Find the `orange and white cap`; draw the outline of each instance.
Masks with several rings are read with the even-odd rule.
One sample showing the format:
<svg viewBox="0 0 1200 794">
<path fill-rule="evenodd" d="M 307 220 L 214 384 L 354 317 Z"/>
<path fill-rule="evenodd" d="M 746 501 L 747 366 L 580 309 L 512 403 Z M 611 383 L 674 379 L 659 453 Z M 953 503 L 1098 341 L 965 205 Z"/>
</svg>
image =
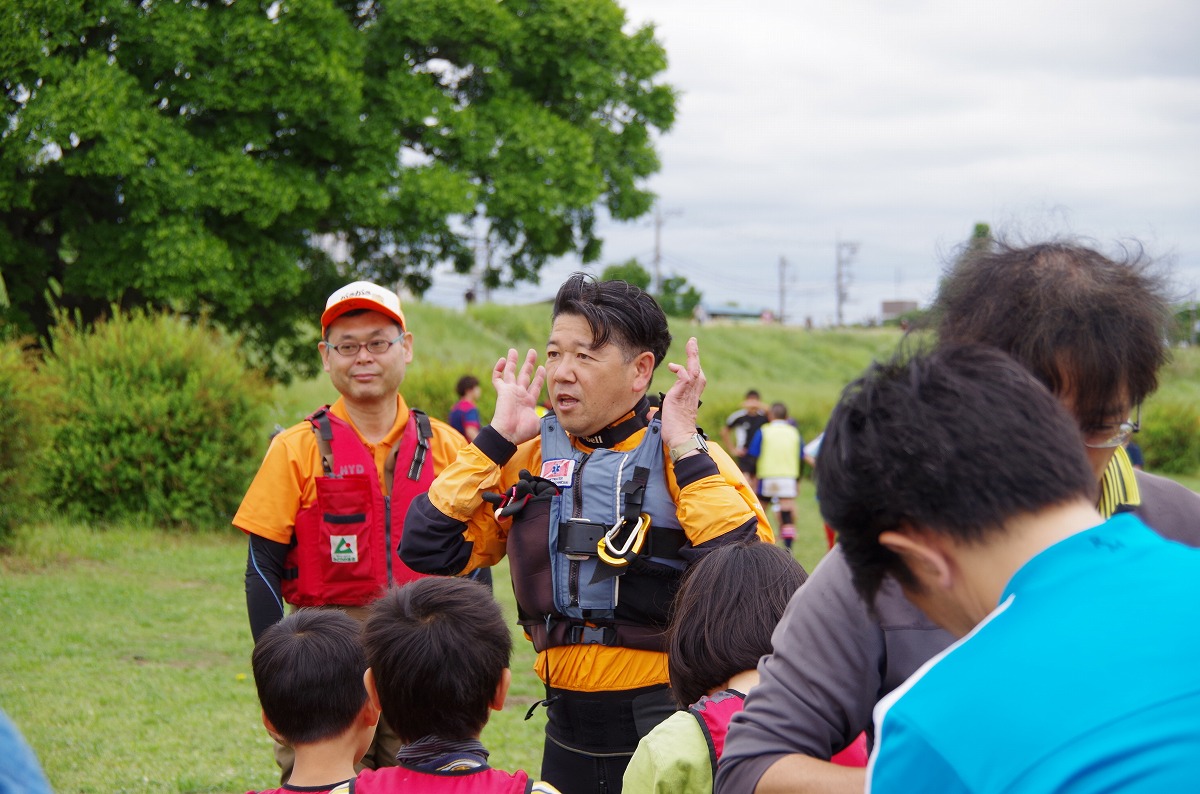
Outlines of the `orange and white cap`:
<svg viewBox="0 0 1200 794">
<path fill-rule="evenodd" d="M 407 330 L 404 316 L 398 295 L 392 291 L 367 281 L 356 281 L 337 290 L 328 298 L 326 306 L 321 318 L 323 336 L 332 322 L 345 313 L 353 310 L 364 309 L 378 312 L 398 322 L 403 330 Z"/>
</svg>

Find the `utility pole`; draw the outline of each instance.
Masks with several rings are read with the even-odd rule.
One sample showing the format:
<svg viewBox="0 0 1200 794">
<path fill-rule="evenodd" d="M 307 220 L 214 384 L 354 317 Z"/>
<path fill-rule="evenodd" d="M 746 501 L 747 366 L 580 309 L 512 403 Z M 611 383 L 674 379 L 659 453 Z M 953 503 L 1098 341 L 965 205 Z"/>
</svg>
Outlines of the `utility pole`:
<svg viewBox="0 0 1200 794">
<path fill-rule="evenodd" d="M 1200 333 L 1200 320 L 1197 319 L 1198 304 L 1196 298 L 1196 290 L 1193 289 L 1190 294 L 1191 303 L 1190 306 L 1190 319 L 1188 331 L 1188 342 L 1190 346 L 1196 346 L 1198 333 Z"/>
<path fill-rule="evenodd" d="M 859 242 L 835 240 L 835 256 L 836 260 L 835 277 L 836 324 L 839 328 L 844 325 L 843 307 L 848 300 L 848 288 L 851 281 L 850 265 L 859 248 Z"/>
<path fill-rule="evenodd" d="M 663 282 L 661 264 L 661 230 L 666 218 L 682 214 L 679 210 L 663 212 L 656 203 L 654 220 L 655 228 L 655 235 L 653 269 L 654 282 L 652 295 L 661 299 Z"/>
<path fill-rule="evenodd" d="M 785 322 L 785 304 L 786 282 L 785 275 L 787 264 L 785 257 L 781 256 L 779 262 L 779 304 L 778 321 L 782 326 Z"/>
<path fill-rule="evenodd" d="M 489 235 L 485 230 L 474 237 L 474 266 L 471 273 L 471 283 L 468 289 L 468 304 L 481 299 L 486 303 L 491 301 L 491 290 L 486 283 L 486 275 L 491 269 L 493 250 Z"/>
</svg>

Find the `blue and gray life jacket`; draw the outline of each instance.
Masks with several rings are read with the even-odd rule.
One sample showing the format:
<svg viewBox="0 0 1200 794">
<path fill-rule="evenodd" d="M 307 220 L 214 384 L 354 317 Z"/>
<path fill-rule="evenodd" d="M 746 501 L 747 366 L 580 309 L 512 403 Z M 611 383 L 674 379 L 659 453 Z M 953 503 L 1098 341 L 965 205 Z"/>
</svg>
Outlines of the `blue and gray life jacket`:
<svg viewBox="0 0 1200 794">
<path fill-rule="evenodd" d="M 539 479 L 554 482 L 555 488 L 538 489 L 543 494 L 529 501 L 516 516 L 508 537 L 508 550 L 520 622 L 532 638 L 536 649 L 579 643 L 594 643 L 657 651 L 665 651 L 664 633 L 671 602 L 686 564 L 680 552 L 687 542 L 667 487 L 660 419 L 650 420 L 639 446 L 625 453 L 601 447 L 587 452 L 575 448 L 555 416 L 549 415 L 542 419 L 541 439 L 542 467 Z M 607 534 L 611 538 L 605 554 L 601 546 Z"/>
</svg>

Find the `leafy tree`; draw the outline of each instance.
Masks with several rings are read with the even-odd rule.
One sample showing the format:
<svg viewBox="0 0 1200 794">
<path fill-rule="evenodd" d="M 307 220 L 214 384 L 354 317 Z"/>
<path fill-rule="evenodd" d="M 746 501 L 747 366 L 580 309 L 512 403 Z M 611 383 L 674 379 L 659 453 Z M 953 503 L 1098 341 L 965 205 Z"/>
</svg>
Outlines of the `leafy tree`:
<svg viewBox="0 0 1200 794">
<path fill-rule="evenodd" d="M 649 290 L 652 279 L 651 274 L 639 262 L 636 258 L 632 258 L 621 264 L 607 266 L 602 272 L 601 280 L 623 280 L 644 290 Z"/>
<path fill-rule="evenodd" d="M 687 283 L 686 278 L 676 275 L 664 279 L 662 286 L 662 293 L 657 298 L 666 315 L 678 317 L 692 317 L 694 309 L 702 301 L 702 294 L 693 286 Z"/>
<path fill-rule="evenodd" d="M 970 237 L 966 244 L 967 250 L 972 251 L 981 251 L 992 247 L 994 242 L 989 223 L 977 222 L 974 226 Z"/>
<path fill-rule="evenodd" d="M 62 307 L 89 320 L 106 315 L 110 306 L 164 308 L 199 314 L 242 334 L 276 375 L 288 372 L 288 362 L 311 364 L 311 319 L 329 291 L 354 276 L 424 291 L 435 263 L 451 261 L 461 273 L 473 267 L 473 239 L 482 233 L 498 255 L 483 277 L 490 287 L 533 279 L 548 258 L 574 252 L 594 262 L 601 246 L 593 225 L 598 204 L 619 220 L 648 212 L 652 198 L 640 183 L 660 166 L 650 137 L 673 123 L 675 92 L 658 80 L 666 59 L 649 26 L 626 33 L 624 13 L 614 0 L 322 0 L 260 2 L 136 0 L 11 0 L 0 52 L 5 124 L 0 130 L 0 263 L 11 306 L 0 315 L 45 335 L 53 316 L 46 290 L 59 283 Z"/>
<path fill-rule="evenodd" d="M 681 276 L 672 276 L 663 281 L 661 294 L 655 298 L 668 316 L 691 317 L 694 309 L 702 301 L 702 295 Z M 623 263 L 606 267 L 602 272 L 601 279 L 605 280 L 616 279 L 622 280 L 646 290 L 651 288 L 652 274 L 634 257 Z"/>
<path fill-rule="evenodd" d="M 950 268 L 968 256 L 992 248 L 995 242 L 991 232 L 990 225 L 984 222 L 976 222 L 973 227 L 970 237 L 957 247 L 958 252 L 953 261 Z M 906 314 L 893 324 L 900 324 L 901 319 L 911 327 L 921 329 L 933 327 L 938 321 L 936 301 L 935 296 L 935 305 L 927 309 L 922 309 Z M 938 296 L 942 295 L 945 285 L 947 272 L 943 272 L 938 284 Z"/>
</svg>

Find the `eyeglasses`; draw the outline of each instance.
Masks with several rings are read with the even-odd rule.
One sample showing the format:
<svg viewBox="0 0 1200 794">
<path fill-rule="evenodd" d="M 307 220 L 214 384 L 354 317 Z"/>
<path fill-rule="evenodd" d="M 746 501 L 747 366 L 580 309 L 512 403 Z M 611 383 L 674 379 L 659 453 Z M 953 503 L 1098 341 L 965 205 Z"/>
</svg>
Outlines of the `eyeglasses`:
<svg viewBox="0 0 1200 794">
<path fill-rule="evenodd" d="M 1123 445 L 1132 435 L 1140 430 L 1140 404 L 1135 408 L 1135 415 L 1132 421 L 1125 421 L 1114 427 L 1110 425 L 1084 431 L 1084 442 L 1087 447 L 1097 449 L 1115 448 Z"/>
<path fill-rule="evenodd" d="M 378 355 L 386 353 L 391 346 L 401 341 L 405 335 L 401 335 L 392 340 L 374 339 L 365 343 L 345 342 L 334 345 L 326 343 L 327 347 L 334 349 L 341 355 L 345 357 L 352 357 L 357 356 L 361 349 L 365 347 L 371 354 Z"/>
</svg>

